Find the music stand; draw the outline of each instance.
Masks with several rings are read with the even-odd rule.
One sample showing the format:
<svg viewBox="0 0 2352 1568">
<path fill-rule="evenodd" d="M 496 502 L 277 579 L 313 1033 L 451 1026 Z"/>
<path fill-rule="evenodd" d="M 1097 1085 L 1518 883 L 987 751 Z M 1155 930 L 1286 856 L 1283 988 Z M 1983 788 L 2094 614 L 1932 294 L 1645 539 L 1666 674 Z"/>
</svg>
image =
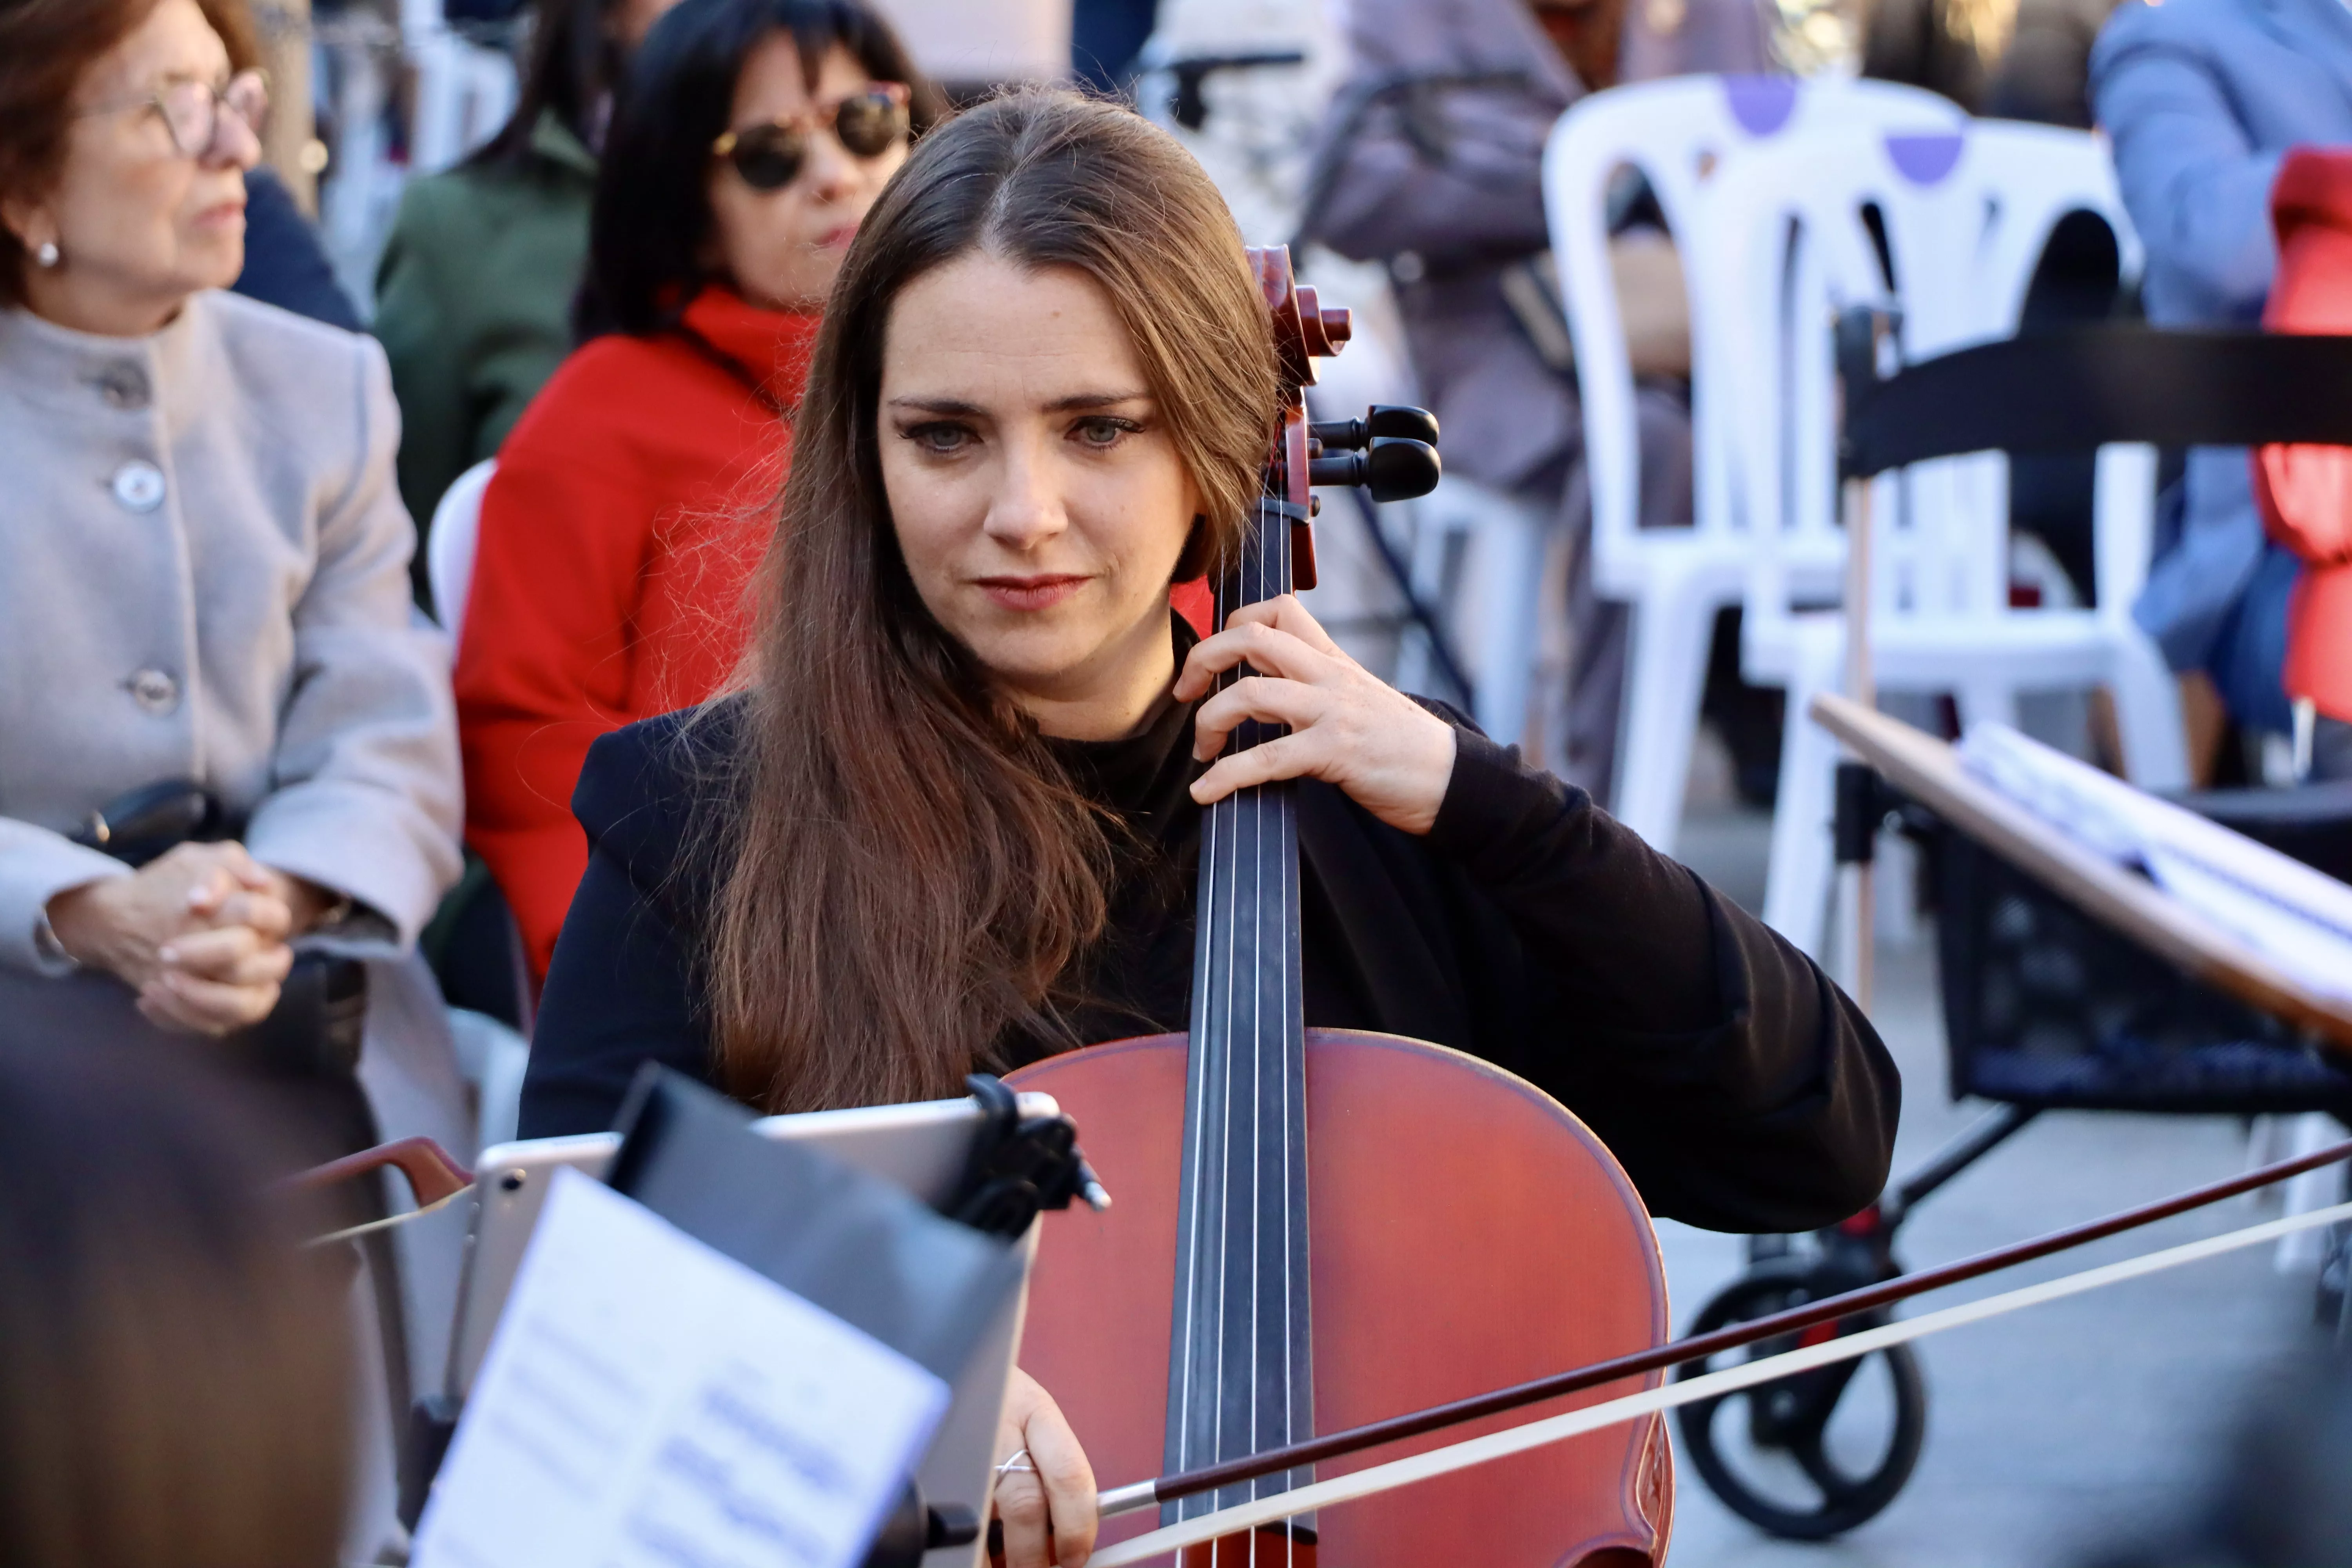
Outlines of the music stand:
<svg viewBox="0 0 2352 1568">
<path fill-rule="evenodd" d="M 1938 747 L 1932 738 L 1876 714 L 1868 633 L 1870 480 L 1893 468 L 1978 452 L 2076 453 L 2111 445 L 2254 447 L 2281 443 L 2352 446 L 2352 337 L 2220 330 L 2165 331 L 2137 324 L 2101 324 L 2036 333 L 1966 348 L 1879 375 L 1877 361 L 1892 323 L 1886 310 L 1857 306 L 1839 313 L 1834 345 L 1843 395 L 1838 458 L 1848 537 L 1846 699 L 1817 698 L 1809 712 L 1870 764 L 1863 740 L 1921 770 L 1923 782 L 1967 786 L 1965 810 L 1979 813 L 1988 800 L 2008 807 L 2000 833 L 2039 832 L 2014 841 L 2037 858 L 2072 849 L 2070 858 L 2050 860 L 2055 889 L 2104 900 L 2084 907 L 2216 985 L 2352 1048 L 2344 1005 L 2309 992 L 2246 947 L 2156 890 L 2085 854 L 1957 770 L 1894 732 Z M 1853 874 L 1854 994 L 1867 1013 L 1872 981 L 1871 825 L 1848 818 L 1867 809 L 1872 791 L 1840 784 L 1837 858 Z"/>
</svg>

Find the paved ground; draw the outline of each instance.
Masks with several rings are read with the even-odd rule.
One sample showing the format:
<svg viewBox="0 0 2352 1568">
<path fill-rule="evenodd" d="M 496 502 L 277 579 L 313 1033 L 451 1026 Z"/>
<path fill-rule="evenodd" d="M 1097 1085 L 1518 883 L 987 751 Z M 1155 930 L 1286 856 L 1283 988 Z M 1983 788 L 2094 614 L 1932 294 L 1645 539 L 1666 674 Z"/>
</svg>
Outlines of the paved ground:
<svg viewBox="0 0 2352 1568">
<path fill-rule="evenodd" d="M 2294 1375 L 2293 1352 L 2314 1343 L 2309 1277 L 2280 1275 L 2263 1247 L 1947 1334 L 1918 1345 L 1930 1394 L 1927 1447 L 1909 1487 L 1881 1516 L 1832 1544 L 1801 1545 L 1767 1539 L 1722 1506 L 1684 1461 L 1672 1563 L 1678 1568 L 1721 1563 L 1923 1568 L 2080 1563 L 2172 1517 L 2211 1468 L 2246 1405 Z M 1905 1230 L 1900 1253 L 1912 1268 L 1969 1254 L 2225 1175 L 2243 1166 L 2247 1142 L 2238 1121 L 2090 1115 L 2044 1116 L 1924 1205 Z M 1908 1168 L 1987 1108 L 1948 1101 L 1932 957 L 1924 947 L 1882 955 L 1878 1025 L 1905 1072 L 1906 1100 L 1895 1165 Z M 1717 810 L 1689 825 L 1683 856 L 1749 908 L 1760 899 L 1766 820 L 1759 815 Z M 2260 1213 L 2243 1200 L 1930 1300 L 1938 1304 L 2252 1222 Z M 1678 1331 L 1742 1265 L 1739 1241 L 1669 1224 L 1661 1226 Z"/>
</svg>

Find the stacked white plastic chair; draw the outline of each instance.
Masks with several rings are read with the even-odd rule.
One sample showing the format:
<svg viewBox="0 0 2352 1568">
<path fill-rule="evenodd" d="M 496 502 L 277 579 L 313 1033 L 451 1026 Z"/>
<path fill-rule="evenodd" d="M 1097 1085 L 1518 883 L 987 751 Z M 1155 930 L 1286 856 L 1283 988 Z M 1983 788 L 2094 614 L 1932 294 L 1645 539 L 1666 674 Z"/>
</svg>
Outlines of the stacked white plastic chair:
<svg viewBox="0 0 2352 1568">
<path fill-rule="evenodd" d="M 447 24 L 441 0 L 404 0 L 400 7 L 403 44 L 415 74 L 415 114 L 410 135 L 410 174 L 425 174 L 453 165 L 490 138 L 512 114 L 520 91 L 519 78 L 511 54 L 462 35 Z"/>
<path fill-rule="evenodd" d="M 2117 236 L 2126 278 L 2136 276 L 2140 258 L 2103 146 L 2082 132 L 1985 122 L 1961 132 L 1918 135 L 1819 132 L 1746 153 L 1722 172 L 1704 265 L 1728 308 L 1724 342 L 1738 474 L 1758 544 L 1747 597 L 1742 663 L 1750 680 L 1788 689 L 1788 712 L 1764 918 L 1810 952 L 1821 952 L 1832 866 L 1830 835 L 1835 743 L 1805 716 L 1812 694 L 1840 686 L 1846 624 L 1810 575 L 1822 557 L 1841 553 L 1830 318 L 1842 306 L 1881 303 L 1898 310 L 1900 355 L 1913 361 L 2015 332 L 2031 275 L 2055 224 L 2076 210 L 2102 216 Z M 2155 457 L 2147 447 L 2113 447 L 2099 453 L 2094 519 L 2097 608 L 2012 608 L 2004 458 L 1990 454 L 1920 465 L 1874 484 L 1871 510 L 1870 658 L 1879 689 L 1951 694 L 1964 721 L 2013 721 L 2020 692 L 2105 686 L 2114 693 L 2128 773 L 2144 788 L 2185 784 L 2185 750 L 2175 689 L 2153 646 L 2128 617 L 2148 563 Z M 1893 280 L 1885 272 L 1864 209 L 1877 213 Z"/>
<path fill-rule="evenodd" d="M 1599 595 L 1631 605 L 1631 639 L 1613 810 L 1654 846 L 1671 854 L 1678 828 L 1715 615 L 1743 595 L 1753 549 L 1733 477 L 1720 318 L 1727 303 L 1711 289 L 1712 272 L 1695 259 L 1710 247 L 1707 212 L 1727 158 L 1826 127 L 1937 129 L 1958 127 L 1965 117 L 1946 99 L 1915 89 L 1877 81 L 1779 77 L 1687 77 L 1612 89 L 1583 100 L 1559 121 L 1546 151 L 1544 190 L 1549 229 L 1577 359 L 1592 512 L 1593 568 Z M 1691 311 L 1696 516 L 1688 528 L 1642 529 L 1634 384 L 1610 266 L 1606 211 L 1611 183 L 1623 167 L 1639 170 L 1654 195 L 1683 256 Z M 1817 562 L 1816 576 L 1833 580 L 1837 555 Z"/>
</svg>

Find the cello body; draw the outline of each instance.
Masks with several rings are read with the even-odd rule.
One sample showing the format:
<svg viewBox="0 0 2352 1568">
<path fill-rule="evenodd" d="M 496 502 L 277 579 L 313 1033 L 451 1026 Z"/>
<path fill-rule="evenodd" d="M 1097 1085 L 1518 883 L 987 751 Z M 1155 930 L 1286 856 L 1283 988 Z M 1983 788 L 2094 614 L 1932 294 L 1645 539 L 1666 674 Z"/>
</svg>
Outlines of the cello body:
<svg viewBox="0 0 2352 1568">
<path fill-rule="evenodd" d="M 1306 1068 L 1315 1428 L 1337 1430 L 1657 1344 L 1668 1332 L 1666 1287 L 1647 1213 L 1613 1156 L 1579 1120 L 1533 1085 L 1464 1054 L 1394 1036 L 1307 1030 Z M 1045 1217 L 1019 1363 L 1057 1398 L 1105 1486 L 1162 1473 L 1189 1041 L 1173 1034 L 1107 1044 L 1050 1058 L 1010 1075 L 1016 1088 L 1051 1093 L 1076 1120 L 1114 1207 Z M 1664 1421 L 1654 1416 L 1336 1508 L 1318 1517 L 1313 1560 L 1326 1568 L 1430 1568 L 1472 1561 L 1496 1568 L 1662 1561 L 1672 1522 L 1672 1463 Z M 1523 1420 L 1656 1385 L 1656 1373 L 1318 1467 L 1325 1479 Z M 1105 1543 L 1141 1533 L 1158 1521 L 1150 1512 L 1105 1521 Z M 1257 1562 L 1307 1562 L 1309 1555 L 1262 1534 Z M 1219 1563 L 1239 1568 L 1250 1556 L 1220 1542 Z"/>
</svg>

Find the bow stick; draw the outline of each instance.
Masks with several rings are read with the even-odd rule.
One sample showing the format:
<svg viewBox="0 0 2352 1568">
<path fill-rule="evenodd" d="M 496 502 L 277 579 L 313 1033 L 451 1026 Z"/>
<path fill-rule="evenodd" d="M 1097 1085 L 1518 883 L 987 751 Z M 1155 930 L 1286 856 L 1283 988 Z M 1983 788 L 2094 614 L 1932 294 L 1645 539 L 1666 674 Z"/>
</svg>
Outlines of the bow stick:
<svg viewBox="0 0 2352 1568">
<path fill-rule="evenodd" d="M 1584 1367 L 1216 1465 L 1107 1490 L 1099 1494 L 1099 1511 L 1108 1517 L 1351 1453 L 1691 1361 L 1854 1314 L 2077 1247 L 2236 1196 L 2352 1157 L 2352 1139 L 2158 1201 L 1951 1263 Z M 1244 1529 L 1228 1512 L 1209 1517 L 1224 1520 L 1227 1533 Z M 1281 1494 L 1286 1501 L 1318 1489 Z M 1860 1334 L 1832 1342 L 1853 1342 Z"/>
<path fill-rule="evenodd" d="M 1089 1560 L 1093 1568 L 1118 1568 L 1169 1554 L 1184 1547 L 1246 1531 L 1284 1518 L 1392 1489 L 1662 1411 L 1710 1399 L 1871 1353 L 1903 1342 L 2270 1241 L 2302 1231 L 2352 1219 L 2352 1203 L 2344 1203 L 2072 1274 L 2041 1283 L 1671 1384 L 1192 1519 L 1105 1549 Z"/>
</svg>

